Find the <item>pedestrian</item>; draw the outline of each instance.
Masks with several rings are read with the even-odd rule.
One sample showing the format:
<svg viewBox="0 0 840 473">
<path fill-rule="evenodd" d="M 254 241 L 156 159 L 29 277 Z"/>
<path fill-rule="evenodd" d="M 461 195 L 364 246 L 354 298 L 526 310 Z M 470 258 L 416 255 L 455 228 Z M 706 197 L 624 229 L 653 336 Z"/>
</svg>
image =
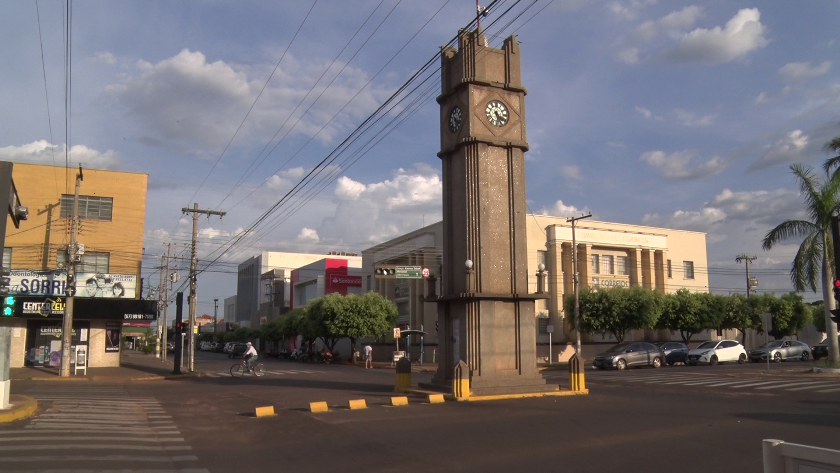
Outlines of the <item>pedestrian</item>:
<svg viewBox="0 0 840 473">
<path fill-rule="evenodd" d="M 366 369 L 371 369 L 372 367 L 372 348 L 369 343 L 364 346 L 365 366 Z"/>
</svg>

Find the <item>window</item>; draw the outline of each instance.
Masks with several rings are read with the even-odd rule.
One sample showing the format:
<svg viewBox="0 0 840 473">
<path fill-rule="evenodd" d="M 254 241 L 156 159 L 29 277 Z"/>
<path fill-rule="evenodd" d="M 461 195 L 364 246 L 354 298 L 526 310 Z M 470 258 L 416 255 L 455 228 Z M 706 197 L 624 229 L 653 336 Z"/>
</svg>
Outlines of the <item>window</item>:
<svg viewBox="0 0 840 473">
<path fill-rule="evenodd" d="M 3 250 L 2 258 L 2 262 L 0 262 L 0 265 L 7 268 L 11 268 L 12 254 L 12 248 L 10 247 L 4 247 Z"/>
<path fill-rule="evenodd" d="M 687 279 L 694 279 L 694 269 L 693 262 L 691 261 L 685 261 L 683 262 L 684 266 L 684 278 Z"/>
<path fill-rule="evenodd" d="M 599 255 L 593 253 L 592 258 L 592 270 L 593 274 L 600 274 L 600 272 Z"/>
<path fill-rule="evenodd" d="M 616 256 L 616 274 L 625 276 L 629 274 L 629 271 L 627 263 L 627 256 Z"/>
<path fill-rule="evenodd" d="M 549 318 L 547 317 L 539 317 L 537 318 L 538 326 L 538 333 L 542 335 L 547 334 L 548 334 L 548 332 L 547 328 L 549 324 Z"/>
<path fill-rule="evenodd" d="M 86 196 L 80 195 L 78 201 L 78 216 L 81 218 L 108 221 L 112 221 L 113 202 L 113 198 L 108 197 Z M 72 218 L 74 195 L 64 195 L 61 198 L 61 211 L 60 216 L 66 218 Z"/>
<path fill-rule="evenodd" d="M 602 274 L 610 274 L 610 275 L 614 274 L 613 257 L 612 255 L 602 255 Z"/>
<path fill-rule="evenodd" d="M 82 257 L 82 261 L 76 263 L 76 272 L 81 273 L 109 273 L 110 271 L 109 264 L 110 254 L 103 252 L 91 252 L 87 251 Z M 58 266 L 66 268 L 68 259 L 66 250 L 59 250 L 56 255 Z"/>
<path fill-rule="evenodd" d="M 667 277 L 670 279 L 672 279 L 672 266 L 671 261 L 669 258 L 667 261 Z"/>
</svg>

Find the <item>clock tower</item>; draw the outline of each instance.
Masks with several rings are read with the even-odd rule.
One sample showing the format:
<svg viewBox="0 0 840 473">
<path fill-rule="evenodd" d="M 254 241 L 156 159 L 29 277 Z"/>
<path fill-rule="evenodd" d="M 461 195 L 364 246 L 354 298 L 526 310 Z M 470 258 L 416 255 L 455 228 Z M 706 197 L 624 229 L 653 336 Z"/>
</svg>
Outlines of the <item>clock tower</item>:
<svg viewBox="0 0 840 473">
<path fill-rule="evenodd" d="M 528 293 L 524 154 L 527 150 L 524 99 L 527 90 L 521 85 L 520 48 L 515 36 L 507 37 L 501 49 L 487 47 L 486 37 L 475 31 L 459 32 L 458 48 L 444 47 L 442 51 L 442 91 L 438 99 L 441 116 L 441 152 L 443 183 L 443 263 L 438 313 L 441 321 L 439 333 L 441 360 L 434 384 L 451 386 L 456 364 L 463 360 L 469 368 L 470 388 L 473 395 L 491 395 L 557 391 L 557 386 L 546 385 L 536 366 L 536 336 L 535 301 L 547 296 Z"/>
</svg>

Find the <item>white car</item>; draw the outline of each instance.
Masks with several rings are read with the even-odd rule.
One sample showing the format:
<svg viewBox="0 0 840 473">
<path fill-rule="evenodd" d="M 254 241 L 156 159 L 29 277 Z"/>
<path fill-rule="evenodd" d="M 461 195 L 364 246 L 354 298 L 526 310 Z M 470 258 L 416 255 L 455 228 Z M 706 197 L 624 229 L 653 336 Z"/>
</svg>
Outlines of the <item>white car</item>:
<svg viewBox="0 0 840 473">
<path fill-rule="evenodd" d="M 743 345 L 734 340 L 715 340 L 705 342 L 695 348 L 690 350 L 686 358 L 686 365 L 706 364 L 713 365 L 725 362 L 732 362 L 745 363 L 747 360 L 747 353 Z"/>
</svg>

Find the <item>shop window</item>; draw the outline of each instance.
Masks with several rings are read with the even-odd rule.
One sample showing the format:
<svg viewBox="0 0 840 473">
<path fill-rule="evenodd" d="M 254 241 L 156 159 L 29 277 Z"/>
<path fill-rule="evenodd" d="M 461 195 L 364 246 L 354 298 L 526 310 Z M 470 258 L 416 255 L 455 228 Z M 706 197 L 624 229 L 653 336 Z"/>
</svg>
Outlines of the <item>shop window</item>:
<svg viewBox="0 0 840 473">
<path fill-rule="evenodd" d="M 684 266 L 684 278 L 687 279 L 694 279 L 694 266 L 692 261 L 685 261 L 683 262 Z"/>
<path fill-rule="evenodd" d="M 670 259 L 668 259 L 667 262 L 667 277 L 670 279 L 672 279 L 672 263 Z"/>
<path fill-rule="evenodd" d="M 113 205 L 113 198 L 109 197 L 87 196 L 80 195 L 78 199 L 78 217 L 86 219 L 108 221 L 112 221 Z M 72 218 L 74 195 L 65 195 L 61 196 L 61 209 L 60 216 L 64 218 Z"/>
<path fill-rule="evenodd" d="M 12 248 L 10 247 L 5 247 L 3 250 L 2 258 L 2 262 L 0 262 L 0 265 L 7 268 L 11 268 L 12 256 Z"/>
<path fill-rule="evenodd" d="M 618 275 L 627 276 L 629 273 L 627 262 L 627 256 L 616 256 L 616 274 Z"/>
<path fill-rule="evenodd" d="M 599 255 L 593 253 L 592 258 L 592 270 L 593 274 L 600 274 L 600 260 Z"/>
</svg>

